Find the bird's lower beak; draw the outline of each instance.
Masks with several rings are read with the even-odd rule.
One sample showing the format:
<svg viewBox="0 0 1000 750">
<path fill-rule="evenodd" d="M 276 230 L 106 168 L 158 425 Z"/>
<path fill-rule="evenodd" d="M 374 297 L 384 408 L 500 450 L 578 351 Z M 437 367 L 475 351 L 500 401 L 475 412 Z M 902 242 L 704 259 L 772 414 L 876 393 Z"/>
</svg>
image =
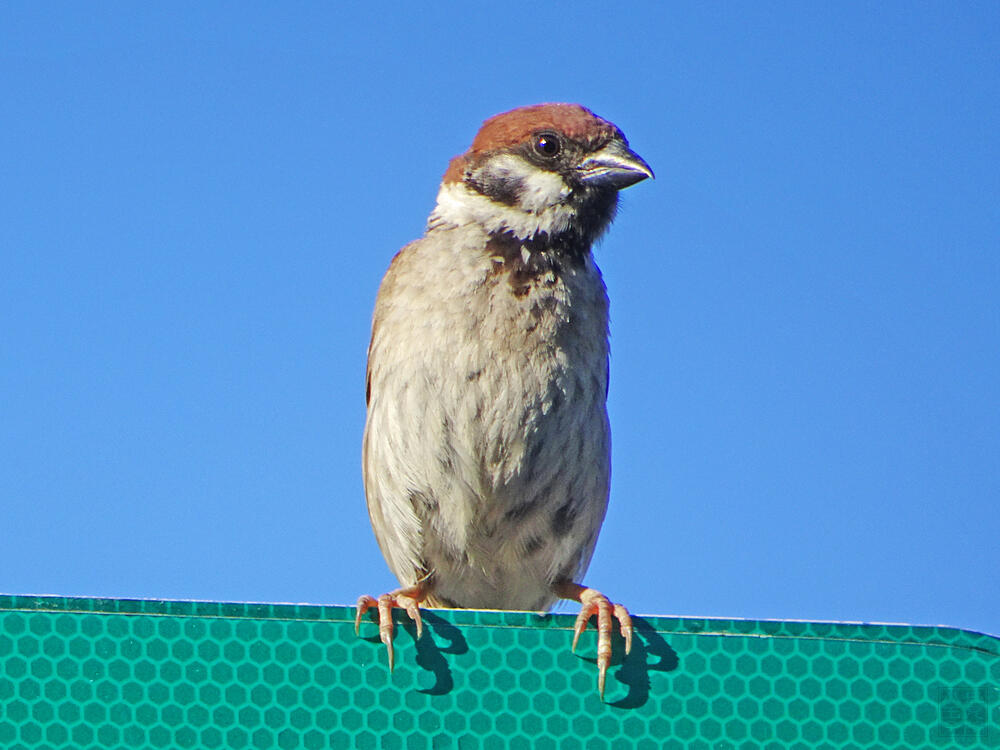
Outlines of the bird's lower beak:
<svg viewBox="0 0 1000 750">
<path fill-rule="evenodd" d="M 587 156 L 579 166 L 582 180 L 588 184 L 620 190 L 632 185 L 644 179 L 654 177 L 653 171 L 644 160 L 620 141 L 614 140 L 601 149 Z"/>
</svg>

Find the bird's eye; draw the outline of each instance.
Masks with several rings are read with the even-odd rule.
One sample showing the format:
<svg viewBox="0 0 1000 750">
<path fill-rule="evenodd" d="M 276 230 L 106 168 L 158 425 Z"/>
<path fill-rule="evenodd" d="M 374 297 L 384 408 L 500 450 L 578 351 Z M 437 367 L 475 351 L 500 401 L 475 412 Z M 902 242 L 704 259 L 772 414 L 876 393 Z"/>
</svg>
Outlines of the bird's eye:
<svg viewBox="0 0 1000 750">
<path fill-rule="evenodd" d="M 561 150 L 561 143 L 557 134 L 550 132 L 543 132 L 535 136 L 534 147 L 537 153 L 544 157 L 549 158 L 557 156 Z"/>
</svg>

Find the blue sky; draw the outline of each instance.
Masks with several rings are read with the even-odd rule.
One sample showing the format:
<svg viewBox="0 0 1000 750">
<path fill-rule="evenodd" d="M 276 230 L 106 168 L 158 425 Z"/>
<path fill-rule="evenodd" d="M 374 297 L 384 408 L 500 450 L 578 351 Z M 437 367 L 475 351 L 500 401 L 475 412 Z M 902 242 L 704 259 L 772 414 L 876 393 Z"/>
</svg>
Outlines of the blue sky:
<svg viewBox="0 0 1000 750">
<path fill-rule="evenodd" d="M 365 354 L 375 290 L 394 251 L 421 233 L 448 159 L 466 148 L 483 118 L 518 105 L 547 101 L 578 101 L 618 124 L 658 176 L 626 191 L 618 221 L 596 252 L 612 297 L 611 414 L 615 453 L 611 506 L 587 581 L 642 614 L 941 623 L 1000 634 L 1000 6 L 994 3 L 785 4 L 550 3 L 392 5 L 354 9 L 326 3 L 150 3 L 40 4 L 11 2 L 0 7 L 0 574 L 0 591 L 11 593 L 347 603 L 395 585 L 369 529 L 360 476 Z"/>
</svg>

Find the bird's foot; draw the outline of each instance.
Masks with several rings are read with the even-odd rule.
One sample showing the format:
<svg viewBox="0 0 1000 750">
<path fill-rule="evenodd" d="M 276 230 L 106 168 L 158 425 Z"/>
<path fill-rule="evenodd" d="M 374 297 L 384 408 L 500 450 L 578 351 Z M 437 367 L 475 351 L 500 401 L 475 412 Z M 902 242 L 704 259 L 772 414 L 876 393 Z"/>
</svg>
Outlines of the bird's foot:
<svg viewBox="0 0 1000 750">
<path fill-rule="evenodd" d="M 394 669 L 394 654 L 393 641 L 395 629 L 391 613 L 393 607 L 404 609 L 411 620 L 415 623 L 417 638 L 422 636 L 423 628 L 419 605 L 428 594 L 422 582 L 412 586 L 398 589 L 375 598 L 364 594 L 358 599 L 354 630 L 359 634 L 362 617 L 366 611 L 373 608 L 378 612 L 379 634 L 380 639 L 386 647 L 390 672 Z"/>
<path fill-rule="evenodd" d="M 604 696 L 606 676 L 612 653 L 612 618 L 617 619 L 625 642 L 625 654 L 629 653 L 632 645 L 633 627 L 630 615 L 624 605 L 612 603 L 605 595 L 596 590 L 588 588 L 572 582 L 562 582 L 553 587 L 555 593 L 562 598 L 580 602 L 581 610 L 575 622 L 572 649 L 574 653 L 580 636 L 592 615 L 597 614 L 598 643 L 597 647 L 598 689 L 602 701 Z"/>
</svg>

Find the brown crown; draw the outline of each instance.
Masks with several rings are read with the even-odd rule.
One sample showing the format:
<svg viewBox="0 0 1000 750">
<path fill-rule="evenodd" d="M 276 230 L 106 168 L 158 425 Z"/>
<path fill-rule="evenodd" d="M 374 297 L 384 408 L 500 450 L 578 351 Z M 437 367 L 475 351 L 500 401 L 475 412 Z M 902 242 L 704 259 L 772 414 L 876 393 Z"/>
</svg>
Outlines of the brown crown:
<svg viewBox="0 0 1000 750">
<path fill-rule="evenodd" d="M 461 181 L 467 163 L 480 154 L 514 147 L 525 142 L 536 133 L 547 130 L 558 132 L 570 139 L 596 148 L 615 137 L 625 140 L 620 130 L 613 124 L 597 116 L 588 109 L 577 104 L 559 103 L 546 103 L 518 108 L 493 116 L 484 122 L 467 152 L 452 159 L 443 179 L 444 183 Z"/>
</svg>

